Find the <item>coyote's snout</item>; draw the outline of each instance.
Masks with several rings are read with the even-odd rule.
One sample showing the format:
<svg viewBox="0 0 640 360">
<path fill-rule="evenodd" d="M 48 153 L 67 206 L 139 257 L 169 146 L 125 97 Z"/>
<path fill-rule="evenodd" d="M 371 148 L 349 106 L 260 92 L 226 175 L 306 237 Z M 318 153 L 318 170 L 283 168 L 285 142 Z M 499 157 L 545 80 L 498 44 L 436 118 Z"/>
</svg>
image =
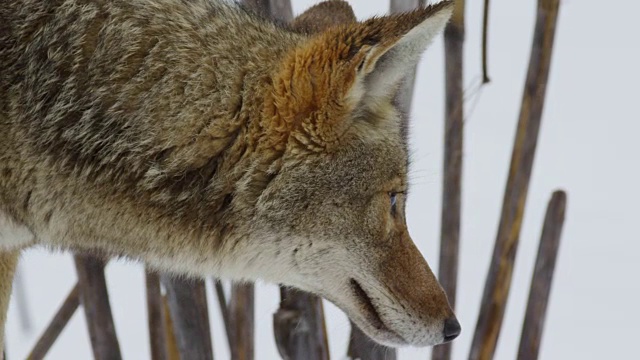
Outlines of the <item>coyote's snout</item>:
<svg viewBox="0 0 640 360">
<path fill-rule="evenodd" d="M 92 251 L 138 259 L 158 269 L 197 276 L 218 276 L 238 280 L 263 279 L 317 293 L 334 302 L 371 338 L 388 345 L 433 345 L 456 338 L 461 329 L 437 280 L 408 234 L 405 217 L 408 159 L 406 118 L 393 104 L 399 86 L 433 38 L 439 34 L 451 15 L 452 5 L 447 1 L 408 13 L 329 27 L 321 31 L 287 29 L 227 3 L 208 0 L 93 0 L 10 0 L 0 8 L 0 267 L 6 274 L 14 266 L 15 250 L 39 244 L 66 249 Z M 0 277 L 0 308 L 7 308 L 7 275 Z"/>
</svg>

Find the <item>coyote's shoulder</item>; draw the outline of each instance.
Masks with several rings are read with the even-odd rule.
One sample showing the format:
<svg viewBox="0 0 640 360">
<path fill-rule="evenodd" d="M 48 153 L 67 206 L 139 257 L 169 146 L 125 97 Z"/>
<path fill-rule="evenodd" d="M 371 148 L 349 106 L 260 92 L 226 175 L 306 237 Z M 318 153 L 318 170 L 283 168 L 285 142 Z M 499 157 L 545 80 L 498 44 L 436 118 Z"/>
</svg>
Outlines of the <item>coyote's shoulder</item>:
<svg viewBox="0 0 640 360">
<path fill-rule="evenodd" d="M 399 86 L 452 13 L 450 0 L 410 12 L 357 22 L 351 12 L 342 20 L 307 12 L 289 27 L 266 20 L 236 5 L 210 0 L 5 0 L 0 8 L 0 269 L 16 264 L 2 259 L 4 254 L 33 244 L 137 259 L 159 270 L 197 276 L 218 276 L 238 280 L 267 280 L 319 294 L 339 305 L 367 334 L 386 344 L 430 345 L 454 338 L 460 331 L 443 292 L 408 233 L 404 212 L 407 177 L 406 119 L 394 104 Z M 349 9 L 341 0 L 331 0 L 326 9 Z M 0 316 L 8 298 L 0 290 Z"/>
</svg>

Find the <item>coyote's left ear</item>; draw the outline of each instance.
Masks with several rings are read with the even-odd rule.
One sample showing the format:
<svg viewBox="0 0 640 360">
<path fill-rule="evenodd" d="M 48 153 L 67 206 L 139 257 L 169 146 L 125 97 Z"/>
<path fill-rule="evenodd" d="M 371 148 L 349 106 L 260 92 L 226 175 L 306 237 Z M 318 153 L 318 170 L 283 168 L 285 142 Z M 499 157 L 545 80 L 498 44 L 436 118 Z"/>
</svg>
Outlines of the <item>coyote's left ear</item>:
<svg viewBox="0 0 640 360">
<path fill-rule="evenodd" d="M 436 36 L 440 34 L 451 16 L 453 9 L 453 1 L 444 1 L 437 4 L 428 6 L 408 13 L 372 19 L 357 25 L 360 27 L 359 36 L 362 42 L 372 44 L 370 48 L 363 46 L 361 50 L 367 53 L 357 69 L 357 82 L 361 81 L 363 97 L 373 99 L 383 97 L 390 97 L 395 95 L 398 86 L 405 76 L 411 72 L 419 60 L 421 55 L 430 44 Z"/>
</svg>

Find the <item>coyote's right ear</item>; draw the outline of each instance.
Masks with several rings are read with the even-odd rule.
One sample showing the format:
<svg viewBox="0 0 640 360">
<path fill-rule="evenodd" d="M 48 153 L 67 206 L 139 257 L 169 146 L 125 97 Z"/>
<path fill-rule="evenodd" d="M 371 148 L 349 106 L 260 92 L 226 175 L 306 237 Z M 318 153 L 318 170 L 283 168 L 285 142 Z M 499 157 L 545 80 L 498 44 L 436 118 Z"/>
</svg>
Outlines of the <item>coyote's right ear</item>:
<svg viewBox="0 0 640 360">
<path fill-rule="evenodd" d="M 345 0 L 326 0 L 311 7 L 297 17 L 292 21 L 291 26 L 295 31 L 310 34 L 316 33 L 329 29 L 327 28 L 358 22 L 351 6 Z"/>
</svg>

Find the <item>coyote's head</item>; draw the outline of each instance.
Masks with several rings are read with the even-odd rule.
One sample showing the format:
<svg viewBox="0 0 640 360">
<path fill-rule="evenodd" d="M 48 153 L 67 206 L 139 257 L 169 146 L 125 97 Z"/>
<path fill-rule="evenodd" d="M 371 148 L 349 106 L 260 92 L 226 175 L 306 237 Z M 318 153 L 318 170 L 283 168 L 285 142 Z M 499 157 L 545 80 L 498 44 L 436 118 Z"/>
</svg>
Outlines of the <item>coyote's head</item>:
<svg viewBox="0 0 640 360">
<path fill-rule="evenodd" d="M 265 152 L 278 152 L 278 170 L 264 192 L 260 193 L 253 222 L 254 231 L 270 237 L 274 247 L 254 259 L 276 258 L 277 267 L 263 270 L 265 278 L 319 294 L 338 305 L 366 333 L 378 342 L 389 345 L 432 345 L 451 340 L 459 334 L 460 327 L 441 287 L 408 233 L 405 214 L 408 158 L 405 119 L 393 103 L 400 84 L 416 65 L 421 54 L 436 35 L 441 32 L 452 12 L 452 2 L 445 2 L 410 13 L 371 19 L 365 22 L 335 26 L 313 35 L 285 58 L 273 77 L 273 94 L 265 102 L 262 125 L 265 130 L 260 145 Z"/>
</svg>

